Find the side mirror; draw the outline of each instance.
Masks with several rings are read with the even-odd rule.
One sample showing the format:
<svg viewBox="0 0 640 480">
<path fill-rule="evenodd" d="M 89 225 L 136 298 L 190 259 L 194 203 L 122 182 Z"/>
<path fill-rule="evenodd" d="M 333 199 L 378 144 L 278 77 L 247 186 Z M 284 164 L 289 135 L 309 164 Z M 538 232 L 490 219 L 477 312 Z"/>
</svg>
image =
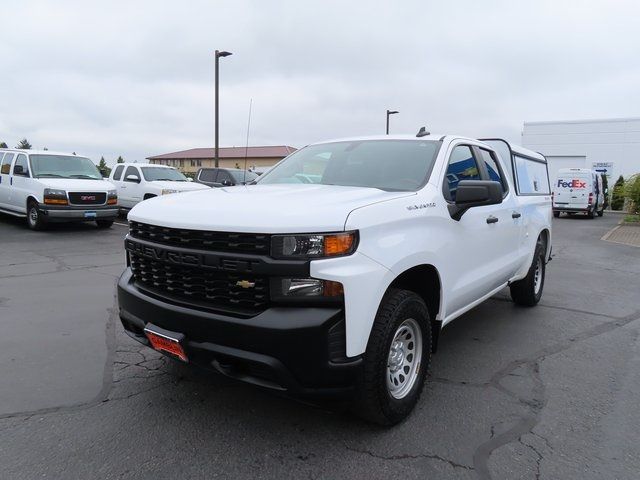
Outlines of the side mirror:
<svg viewBox="0 0 640 480">
<path fill-rule="evenodd" d="M 101 175 L 103 178 L 107 178 L 109 176 L 106 169 L 102 168 L 100 168 L 99 171 Z"/>
<path fill-rule="evenodd" d="M 15 165 L 13 171 L 14 175 L 26 175 L 26 174 L 22 165 Z"/>
<path fill-rule="evenodd" d="M 463 180 L 458 183 L 456 194 L 455 204 L 448 205 L 448 209 L 451 216 L 454 220 L 459 221 L 464 213 L 470 208 L 481 206 L 498 204 L 502 203 L 503 197 L 503 191 L 501 183 L 496 181 L 478 180 Z"/>
<path fill-rule="evenodd" d="M 136 183 L 140 183 L 140 179 L 139 176 L 132 174 L 131 175 L 127 175 L 125 178 L 125 181 L 130 182 Z"/>
<path fill-rule="evenodd" d="M 222 181 L 222 185 L 225 186 L 233 186 L 233 184 L 230 180 L 226 179 Z"/>
<path fill-rule="evenodd" d="M 187 177 L 187 181 L 189 182 L 193 182 L 194 180 L 193 178 L 189 177 Z"/>
</svg>

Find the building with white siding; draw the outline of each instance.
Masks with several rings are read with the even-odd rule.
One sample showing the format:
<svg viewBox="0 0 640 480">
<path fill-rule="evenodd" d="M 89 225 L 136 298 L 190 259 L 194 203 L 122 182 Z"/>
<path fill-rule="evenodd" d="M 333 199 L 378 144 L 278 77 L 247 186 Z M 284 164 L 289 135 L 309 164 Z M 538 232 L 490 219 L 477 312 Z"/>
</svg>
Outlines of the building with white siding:
<svg viewBox="0 0 640 480">
<path fill-rule="evenodd" d="M 640 118 L 624 118 L 618 119 L 526 122 L 522 133 L 522 146 L 541 153 L 547 157 L 551 182 L 555 179 L 558 169 L 563 168 L 594 168 L 608 175 L 610 184 L 623 174 L 625 178 L 633 174 L 640 173 Z"/>
</svg>

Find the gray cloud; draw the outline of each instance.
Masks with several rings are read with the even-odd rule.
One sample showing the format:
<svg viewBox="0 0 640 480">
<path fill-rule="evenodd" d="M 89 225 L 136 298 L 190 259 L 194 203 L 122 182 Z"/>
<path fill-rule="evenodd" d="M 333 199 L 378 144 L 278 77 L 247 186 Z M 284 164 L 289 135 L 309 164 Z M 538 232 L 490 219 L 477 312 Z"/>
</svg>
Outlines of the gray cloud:
<svg viewBox="0 0 640 480">
<path fill-rule="evenodd" d="M 636 116 L 640 110 L 637 18 L 640 8 L 632 1 L 450 2 L 401 1 L 395 2 L 282 1 L 278 2 L 246 1 L 211 2 L 110 1 L 106 2 L 10 0 L 3 2 L 3 18 L 10 19 L 0 30 L 0 139 L 12 144 L 25 135 L 37 147 L 81 152 L 113 161 L 117 155 L 139 160 L 157 153 L 213 144 L 213 49 L 233 50 L 234 55 L 221 61 L 221 144 L 244 145 L 249 101 L 254 99 L 250 143 L 303 145 L 321 139 L 383 132 L 385 108 L 401 110 L 392 120 L 392 131 L 412 133 L 425 124 L 433 131 L 478 136 L 502 136 L 518 141 L 523 120 Z"/>
</svg>

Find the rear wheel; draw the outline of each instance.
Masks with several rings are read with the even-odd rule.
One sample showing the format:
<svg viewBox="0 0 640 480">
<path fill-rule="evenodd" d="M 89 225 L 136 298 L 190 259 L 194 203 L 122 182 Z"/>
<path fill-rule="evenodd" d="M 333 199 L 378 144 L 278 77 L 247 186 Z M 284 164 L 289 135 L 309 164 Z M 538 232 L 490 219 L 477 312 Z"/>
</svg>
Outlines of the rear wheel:
<svg viewBox="0 0 640 480">
<path fill-rule="evenodd" d="M 27 224 L 30 229 L 35 230 L 42 230 L 46 228 L 45 220 L 39 210 L 38 203 L 32 200 L 28 203 L 27 212 Z"/>
<path fill-rule="evenodd" d="M 518 281 L 514 282 L 510 285 L 510 291 L 512 299 L 516 304 L 524 306 L 533 306 L 537 304 L 541 298 L 543 290 L 545 277 L 545 268 L 546 270 L 545 260 L 546 244 L 540 239 L 538 239 L 535 250 L 533 260 L 526 277 Z"/>
<path fill-rule="evenodd" d="M 383 425 L 393 425 L 403 420 L 411 413 L 421 394 L 430 361 L 432 337 L 430 321 L 426 305 L 420 296 L 407 290 L 390 289 L 383 299 L 376 316 L 364 357 L 363 373 L 358 385 L 354 409 L 357 414 L 366 420 Z"/>
<path fill-rule="evenodd" d="M 587 213 L 587 217 L 590 219 L 594 219 L 595 217 L 595 206 L 594 209 L 588 211 Z"/>
</svg>

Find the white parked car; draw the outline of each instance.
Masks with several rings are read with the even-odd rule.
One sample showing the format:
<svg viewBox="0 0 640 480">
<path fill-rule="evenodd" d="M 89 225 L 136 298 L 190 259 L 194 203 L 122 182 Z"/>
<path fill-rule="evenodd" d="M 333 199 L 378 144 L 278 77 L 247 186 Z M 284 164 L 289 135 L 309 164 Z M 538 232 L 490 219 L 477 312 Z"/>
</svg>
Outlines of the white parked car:
<svg viewBox="0 0 640 480">
<path fill-rule="evenodd" d="M 8 149 L 0 149 L 0 212 L 20 217 L 26 217 L 28 226 L 35 230 L 44 229 L 49 222 L 95 221 L 100 228 L 109 228 L 117 216 L 117 192 L 113 184 L 103 179 L 95 164 L 88 158 L 72 154 L 47 151 Z"/>
<path fill-rule="evenodd" d="M 175 168 L 167 166 L 144 163 L 124 163 L 118 164 L 112 169 L 109 179 L 117 188 L 120 208 L 130 209 L 138 203 L 147 199 L 163 195 L 196 190 L 210 190 L 208 186 L 193 182 Z"/>
<path fill-rule="evenodd" d="M 561 212 L 570 214 L 579 213 L 583 213 L 592 219 L 596 216 L 603 216 L 605 199 L 603 188 L 602 177 L 600 173 L 590 169 L 578 168 L 563 168 L 558 171 L 557 177 L 553 186 L 553 212 L 555 217 L 559 217 Z"/>
<path fill-rule="evenodd" d="M 546 159 L 540 154 L 500 141 L 483 141 L 455 136 L 430 135 L 422 131 L 416 136 L 367 137 L 312 144 L 290 155 L 252 185 L 218 188 L 186 195 L 178 202 L 166 197 L 139 204 L 129 213 L 130 231 L 125 241 L 128 266 L 118 282 L 119 314 L 125 329 L 133 338 L 179 360 L 210 368 L 230 377 L 294 395 L 350 394 L 358 414 L 379 424 L 396 424 L 409 414 L 419 398 L 442 327 L 507 286 L 515 303 L 533 307 L 542 297 L 546 265 L 551 253 L 551 196 Z"/>
</svg>

